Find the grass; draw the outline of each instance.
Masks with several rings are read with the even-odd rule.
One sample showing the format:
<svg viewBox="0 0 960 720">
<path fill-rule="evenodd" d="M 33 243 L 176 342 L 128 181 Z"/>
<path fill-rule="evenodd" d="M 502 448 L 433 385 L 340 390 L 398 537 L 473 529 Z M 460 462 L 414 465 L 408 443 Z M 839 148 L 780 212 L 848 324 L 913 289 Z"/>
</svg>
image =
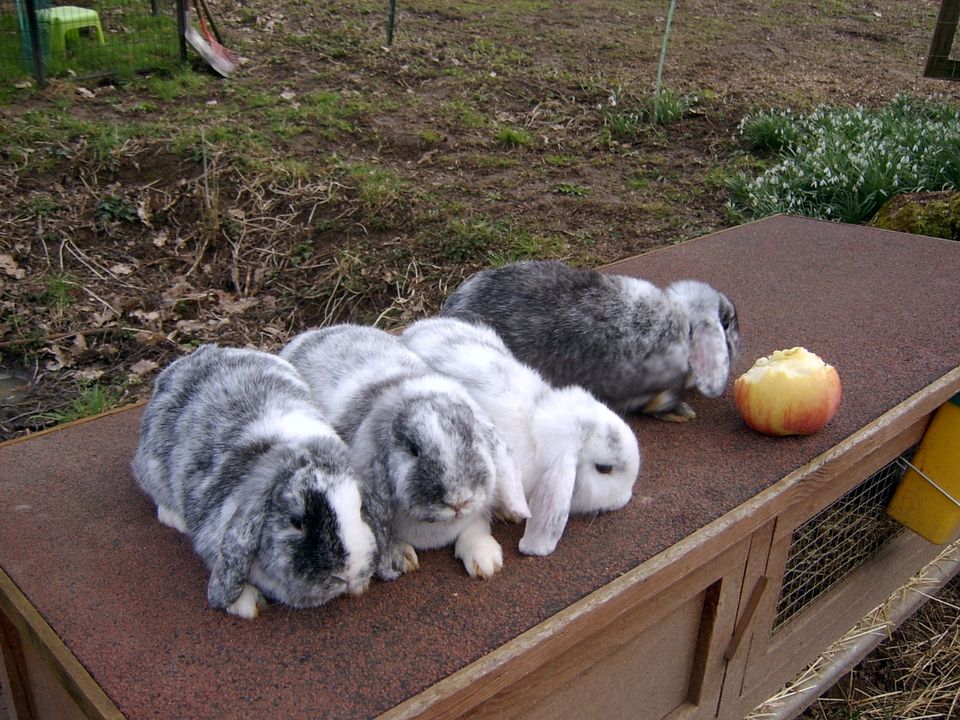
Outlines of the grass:
<svg viewBox="0 0 960 720">
<path fill-rule="evenodd" d="M 685 116 L 696 101 L 696 96 L 682 95 L 668 88 L 662 88 L 659 93 L 648 96 L 633 96 L 619 88 L 610 94 L 605 108 L 601 106 L 604 128 L 614 140 L 630 140 L 652 126 L 663 126 L 676 124 Z"/>
<path fill-rule="evenodd" d="M 500 128 L 496 131 L 495 138 L 497 143 L 507 148 L 512 148 L 529 147 L 533 145 L 533 139 L 530 133 L 526 129 L 515 127 L 506 126 Z"/>
<path fill-rule="evenodd" d="M 739 173 L 729 182 L 733 208 L 753 219 L 777 213 L 791 213 L 852 223 L 868 220 L 887 199 L 899 193 L 959 188 L 960 184 L 960 110 L 950 104 L 900 95 L 877 111 L 861 107 L 821 107 L 804 116 L 786 110 L 773 110 L 744 117 L 738 131 L 747 151 L 766 161 L 766 167 L 758 175 Z"/>
<path fill-rule="evenodd" d="M 97 415 L 114 407 L 118 400 L 119 394 L 94 382 L 92 383 L 82 383 L 78 388 L 78 393 L 63 410 L 39 414 L 37 418 L 43 420 L 51 420 L 58 424 L 75 421 L 80 419 Z"/>
<path fill-rule="evenodd" d="M 566 241 L 555 235 L 534 232 L 510 222 L 492 219 L 482 214 L 466 219 L 455 219 L 445 226 L 439 236 L 442 254 L 445 259 L 454 263 L 478 263 L 501 265 L 518 260 L 562 255 L 568 248 Z M 427 237 L 426 242 L 433 242 L 432 238 Z"/>
</svg>

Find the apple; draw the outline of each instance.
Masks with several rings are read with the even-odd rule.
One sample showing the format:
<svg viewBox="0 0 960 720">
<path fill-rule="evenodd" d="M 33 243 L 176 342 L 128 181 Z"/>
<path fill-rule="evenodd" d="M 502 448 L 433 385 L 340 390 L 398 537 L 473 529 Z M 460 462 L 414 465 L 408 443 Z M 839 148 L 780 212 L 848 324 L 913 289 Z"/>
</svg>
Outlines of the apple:
<svg viewBox="0 0 960 720">
<path fill-rule="evenodd" d="M 803 435 L 813 434 L 825 426 L 837 411 L 841 398 L 841 385 L 837 371 L 815 354 L 802 347 L 775 351 L 769 356 L 758 359 L 751 368 L 737 379 L 734 386 L 734 399 L 739 413 L 749 427 L 761 433 L 774 436 Z"/>
</svg>

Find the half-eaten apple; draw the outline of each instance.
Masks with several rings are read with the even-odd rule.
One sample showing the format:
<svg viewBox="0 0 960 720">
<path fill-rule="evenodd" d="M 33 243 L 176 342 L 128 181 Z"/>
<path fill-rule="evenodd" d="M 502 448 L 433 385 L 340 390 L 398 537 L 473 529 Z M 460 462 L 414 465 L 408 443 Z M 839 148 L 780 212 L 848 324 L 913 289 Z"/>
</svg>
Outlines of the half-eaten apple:
<svg viewBox="0 0 960 720">
<path fill-rule="evenodd" d="M 802 347 L 779 350 L 757 360 L 751 368 L 737 379 L 734 386 L 734 398 L 739 413 L 749 427 L 761 433 L 774 436 L 805 435 L 813 434 L 823 428 L 835 414 L 841 399 L 841 383 L 836 369 L 822 360 L 819 356 Z"/>
</svg>

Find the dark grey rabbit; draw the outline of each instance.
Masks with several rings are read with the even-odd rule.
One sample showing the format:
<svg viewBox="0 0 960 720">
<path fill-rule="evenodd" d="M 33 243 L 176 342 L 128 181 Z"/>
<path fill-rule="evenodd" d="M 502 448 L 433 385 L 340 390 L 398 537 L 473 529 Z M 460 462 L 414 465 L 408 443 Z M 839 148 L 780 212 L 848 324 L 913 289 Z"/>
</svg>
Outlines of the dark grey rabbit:
<svg viewBox="0 0 960 720">
<path fill-rule="evenodd" d="M 438 548 L 454 543 L 455 553 L 472 577 L 488 578 L 502 568 L 502 549 L 490 532 L 490 519 L 495 508 L 515 521 L 530 516 L 517 466 L 491 421 L 460 384 L 430 369 L 427 364 L 392 335 L 371 327 L 347 324 L 300 333 L 280 353 L 294 365 L 311 387 L 314 399 L 352 449 L 355 464 L 364 475 L 365 499 L 381 551 L 376 574 L 387 580 L 419 566 L 415 548 Z"/>
<path fill-rule="evenodd" d="M 314 607 L 344 593 L 361 594 L 368 586 L 373 573 L 376 547 L 374 535 L 362 516 L 360 488 L 346 446 L 310 399 L 308 387 L 290 364 L 276 356 L 253 350 L 221 348 L 211 343 L 172 363 L 159 374 L 141 420 L 140 441 L 131 465 L 137 484 L 156 502 L 159 521 L 186 534 L 211 572 L 207 592 L 209 604 L 245 618 L 256 617 L 266 596 L 293 607 Z"/>
<path fill-rule="evenodd" d="M 549 382 L 557 386 L 579 384 L 614 409 L 624 413 L 640 411 L 668 420 L 687 421 L 696 414 L 682 399 L 684 391 L 694 387 L 709 398 L 721 395 L 739 351 L 739 332 L 735 307 L 727 297 L 702 281 L 681 280 L 661 289 L 644 280 L 572 267 L 558 261 L 523 261 L 473 274 L 448 297 L 440 314 L 479 319 L 491 325 L 518 359 L 538 370 Z"/>
</svg>

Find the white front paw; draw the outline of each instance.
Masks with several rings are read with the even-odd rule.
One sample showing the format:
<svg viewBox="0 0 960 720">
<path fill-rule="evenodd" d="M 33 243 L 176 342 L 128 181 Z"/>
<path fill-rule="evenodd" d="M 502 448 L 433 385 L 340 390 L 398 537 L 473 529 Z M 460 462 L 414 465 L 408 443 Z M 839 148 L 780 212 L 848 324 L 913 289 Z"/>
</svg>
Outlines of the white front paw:
<svg viewBox="0 0 960 720">
<path fill-rule="evenodd" d="M 456 557 L 461 559 L 469 575 L 483 579 L 488 579 L 503 568 L 503 558 L 502 549 L 498 542 L 490 535 L 485 535 L 476 535 L 466 538 L 462 535 L 456 543 L 455 552 Z"/>
<path fill-rule="evenodd" d="M 187 534 L 186 522 L 180 514 L 164 506 L 158 506 L 157 511 L 157 515 L 159 522 L 180 532 L 180 533 Z"/>
<path fill-rule="evenodd" d="M 551 554 L 555 549 L 557 545 L 557 541 L 549 537 L 525 534 L 519 542 L 518 549 L 522 554 L 536 556 L 546 556 Z"/>
<path fill-rule="evenodd" d="M 227 613 L 247 619 L 253 619 L 257 617 L 261 609 L 266 606 L 266 602 L 259 589 L 247 583 L 245 583 L 238 598 L 225 609 Z"/>
</svg>

